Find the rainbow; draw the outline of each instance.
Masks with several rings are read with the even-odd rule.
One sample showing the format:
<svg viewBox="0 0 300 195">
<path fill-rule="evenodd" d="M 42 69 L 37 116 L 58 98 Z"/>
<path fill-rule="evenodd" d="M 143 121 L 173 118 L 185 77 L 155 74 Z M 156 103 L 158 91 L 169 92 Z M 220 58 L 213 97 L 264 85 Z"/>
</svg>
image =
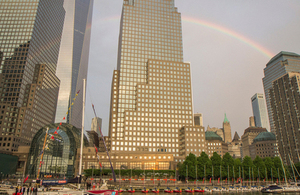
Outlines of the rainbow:
<svg viewBox="0 0 300 195">
<path fill-rule="evenodd" d="M 228 29 L 224 27 L 210 22 L 204 21 L 199 19 L 186 16 L 182 16 L 182 21 L 194 24 L 203 26 L 217 31 L 234 38 L 244 43 L 258 51 L 266 56 L 266 57 L 271 58 L 275 55 L 270 51 L 265 48 L 254 41 L 232 30 Z"/>
<path fill-rule="evenodd" d="M 210 29 L 215 30 L 221 33 L 231 37 L 237 40 L 242 42 L 256 50 L 261 53 L 265 56 L 269 58 L 272 58 L 274 55 L 274 53 L 273 53 L 259 44 L 252 40 L 232 30 L 226 28 L 220 25 L 215 24 L 210 22 L 201 20 L 197 18 L 193 18 L 188 16 L 182 16 L 182 21 L 185 22 L 202 26 Z M 101 22 L 120 21 L 120 15 L 115 15 L 117 16 L 108 17 L 101 20 Z"/>
</svg>

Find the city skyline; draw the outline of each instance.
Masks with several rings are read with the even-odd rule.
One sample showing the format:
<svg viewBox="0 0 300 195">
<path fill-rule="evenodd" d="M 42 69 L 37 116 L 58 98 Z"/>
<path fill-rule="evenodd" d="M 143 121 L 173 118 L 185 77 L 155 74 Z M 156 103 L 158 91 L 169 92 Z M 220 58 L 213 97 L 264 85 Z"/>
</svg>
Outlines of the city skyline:
<svg viewBox="0 0 300 195">
<path fill-rule="evenodd" d="M 282 1 L 268 1 L 252 3 L 248 2 L 235 4 L 231 1 L 227 1 L 224 9 L 224 3 L 220 1 L 214 2 L 205 1 L 201 2 L 191 0 L 183 2 L 176 0 L 175 5 L 182 14 L 184 54 L 184 61 L 191 61 L 194 113 L 203 113 L 204 127 L 211 126 L 221 127 L 225 111 L 232 126 L 232 132 L 236 131 L 241 135 L 244 129 L 248 127 L 248 119 L 252 114 L 252 108 L 249 99 L 254 93 L 263 93 L 262 81 L 265 65 L 274 55 L 282 50 L 291 52 L 300 53 L 296 46 L 299 41 L 296 36 L 300 29 L 294 25 L 293 20 L 300 17 L 295 8 L 300 7 L 299 2 L 286 3 Z M 86 124 L 90 123 L 92 116 L 89 101 L 94 103 L 99 117 L 103 118 L 103 133 L 107 136 L 109 108 L 112 71 L 117 67 L 116 59 L 119 22 L 122 4 L 122 0 L 111 2 L 107 1 L 95 2 L 94 10 L 91 42 L 90 65 L 88 79 L 88 84 L 86 118 Z M 278 9 L 282 10 L 275 17 L 272 11 Z M 261 49 L 256 45 L 260 45 L 268 49 Z M 102 83 L 94 87 L 94 83 Z M 242 39 L 244 37 L 249 39 Z"/>
</svg>

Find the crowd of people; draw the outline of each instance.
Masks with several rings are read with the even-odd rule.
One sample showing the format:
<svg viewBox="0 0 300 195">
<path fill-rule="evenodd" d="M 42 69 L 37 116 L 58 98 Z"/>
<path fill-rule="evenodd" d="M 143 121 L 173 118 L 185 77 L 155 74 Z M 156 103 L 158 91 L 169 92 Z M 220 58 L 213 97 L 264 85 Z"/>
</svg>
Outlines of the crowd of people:
<svg viewBox="0 0 300 195">
<path fill-rule="evenodd" d="M 37 187 L 31 187 L 21 186 L 17 186 L 14 195 L 26 195 L 24 194 L 29 195 L 37 195 L 38 189 Z"/>
</svg>

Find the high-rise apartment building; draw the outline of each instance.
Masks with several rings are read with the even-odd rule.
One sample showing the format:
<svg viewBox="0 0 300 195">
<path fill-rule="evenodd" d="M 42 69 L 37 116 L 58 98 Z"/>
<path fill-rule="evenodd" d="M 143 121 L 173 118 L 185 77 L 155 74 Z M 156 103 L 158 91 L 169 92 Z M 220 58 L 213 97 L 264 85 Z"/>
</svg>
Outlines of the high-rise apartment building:
<svg viewBox="0 0 300 195">
<path fill-rule="evenodd" d="M 268 117 L 267 114 L 267 110 L 266 108 L 264 95 L 259 93 L 256 93 L 251 99 L 252 103 L 252 107 L 255 124 L 256 127 L 262 127 L 267 129 L 267 130 L 271 129 L 269 127 Z"/>
<path fill-rule="evenodd" d="M 0 70 L 0 94 L 1 98 L 0 105 L 0 150 L 12 151 L 16 151 L 19 145 L 29 145 L 34 134 L 43 126 L 54 121 L 59 84 L 59 80 L 55 75 L 59 49 L 65 14 L 62 0 L 51 1 L 45 0 L 33 0 L 29 1 L 11 0 L 2 0 L 0 3 L 0 60 L 1 65 Z"/>
<path fill-rule="evenodd" d="M 282 51 L 272 58 L 267 64 L 265 69 L 264 70 L 264 75 L 263 82 L 265 95 L 266 99 L 268 114 L 270 124 L 270 128 L 272 132 L 275 132 L 274 119 L 273 121 L 272 115 L 272 111 L 270 103 L 269 90 L 272 86 L 272 82 L 289 72 L 300 72 L 300 55 L 294 53 Z"/>
<path fill-rule="evenodd" d="M 99 128 L 99 126 L 101 130 L 102 128 L 102 119 L 98 117 L 94 117 L 92 120 L 91 127 L 91 131 L 97 132 L 99 137 L 101 137 L 100 131 Z"/>
<path fill-rule="evenodd" d="M 300 131 L 299 133 L 300 125 L 300 96 L 299 92 L 300 88 L 300 72 L 290 72 L 274 81 L 271 88 L 269 90 L 270 99 L 270 103 L 272 110 L 272 114 L 274 122 L 275 131 L 278 144 L 279 152 L 285 164 L 297 163 L 300 161 L 299 158 L 300 146 L 298 141 L 300 138 Z"/>
<path fill-rule="evenodd" d="M 59 92 L 55 122 L 67 122 L 77 127 L 81 127 L 82 121 L 82 113 L 83 83 L 83 79 L 87 79 L 88 61 L 89 57 L 90 37 L 91 33 L 90 29 L 92 21 L 93 0 L 64 0 L 64 8 L 66 11 L 66 15 L 63 30 L 61 45 L 59 55 L 57 70 L 57 75 L 61 82 Z M 78 94 L 74 103 L 74 100 L 78 91 Z M 66 121 L 62 121 L 64 117 L 66 117 Z"/>
<path fill-rule="evenodd" d="M 149 154 L 151 160 L 151 155 L 158 154 L 167 154 L 180 157 L 185 155 L 187 151 L 197 154 L 204 150 L 205 146 L 205 135 L 204 128 L 194 126 L 193 115 L 191 75 L 191 68 L 189 63 L 183 63 L 183 56 L 181 22 L 181 16 L 174 4 L 174 0 L 141 0 L 137 1 L 129 0 L 124 0 L 120 26 L 119 49 L 117 69 L 114 71 L 112 83 L 111 106 L 109 133 L 111 144 L 111 153 L 121 153 L 131 152 Z M 193 140 L 192 144 L 188 143 Z"/>
</svg>

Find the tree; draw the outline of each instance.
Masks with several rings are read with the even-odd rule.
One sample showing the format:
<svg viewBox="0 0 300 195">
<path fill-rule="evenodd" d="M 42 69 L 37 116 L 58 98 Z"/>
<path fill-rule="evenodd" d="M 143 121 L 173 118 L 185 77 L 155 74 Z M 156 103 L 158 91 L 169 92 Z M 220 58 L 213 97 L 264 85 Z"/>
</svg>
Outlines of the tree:
<svg viewBox="0 0 300 195">
<path fill-rule="evenodd" d="M 182 179 L 186 178 L 188 176 L 188 180 L 190 178 L 195 179 L 196 174 L 195 171 L 195 167 L 197 164 L 196 156 L 194 154 L 190 153 L 186 158 L 182 165 L 179 169 L 179 173 L 181 178 Z M 188 172 L 188 175 L 187 174 L 186 172 Z"/>
<path fill-rule="evenodd" d="M 200 156 L 197 159 L 198 164 L 197 165 L 197 172 L 198 178 L 203 178 L 204 176 L 204 166 L 205 168 L 205 173 L 206 173 L 205 177 L 210 176 L 211 174 L 211 161 L 208 156 L 205 152 L 202 152 Z"/>
<path fill-rule="evenodd" d="M 242 166 L 241 159 L 237 158 L 239 159 L 235 159 L 234 162 L 234 166 L 235 178 L 243 177 L 242 176 L 242 172 L 241 174 L 242 168 Z"/>
<path fill-rule="evenodd" d="M 277 170 L 274 170 L 275 174 L 273 176 L 277 178 L 284 178 L 284 172 L 283 172 L 281 159 L 277 156 L 273 158 L 274 168 Z M 279 172 L 279 176 L 278 174 Z"/>
<path fill-rule="evenodd" d="M 217 152 L 214 152 L 211 158 L 213 169 L 213 177 L 215 178 L 219 178 L 220 176 L 220 167 L 222 162 L 222 158 L 220 156 Z"/>
<path fill-rule="evenodd" d="M 251 173 L 253 166 L 253 162 L 251 158 L 252 157 L 246 156 L 245 156 L 242 163 L 243 171 L 243 172 L 245 179 L 250 179 L 248 178 L 252 177 L 252 173 L 251 175 L 252 171 Z"/>
<path fill-rule="evenodd" d="M 264 157 L 264 162 L 266 167 L 267 173 L 267 178 L 271 178 L 273 173 L 274 173 L 275 168 L 274 163 L 270 157 L 266 157 L 265 159 Z"/>
<path fill-rule="evenodd" d="M 255 171 L 254 169 L 255 175 L 255 176 L 257 179 L 259 175 L 260 180 L 262 178 L 265 178 L 265 164 L 263 160 L 263 159 L 258 156 L 257 155 L 253 162 L 253 163 L 255 167 Z"/>
<path fill-rule="evenodd" d="M 228 171 L 229 173 L 229 177 L 232 177 L 233 175 L 232 169 L 234 164 L 234 160 L 231 155 L 227 152 L 223 157 L 222 162 L 222 177 L 227 178 L 228 176 Z"/>
</svg>

